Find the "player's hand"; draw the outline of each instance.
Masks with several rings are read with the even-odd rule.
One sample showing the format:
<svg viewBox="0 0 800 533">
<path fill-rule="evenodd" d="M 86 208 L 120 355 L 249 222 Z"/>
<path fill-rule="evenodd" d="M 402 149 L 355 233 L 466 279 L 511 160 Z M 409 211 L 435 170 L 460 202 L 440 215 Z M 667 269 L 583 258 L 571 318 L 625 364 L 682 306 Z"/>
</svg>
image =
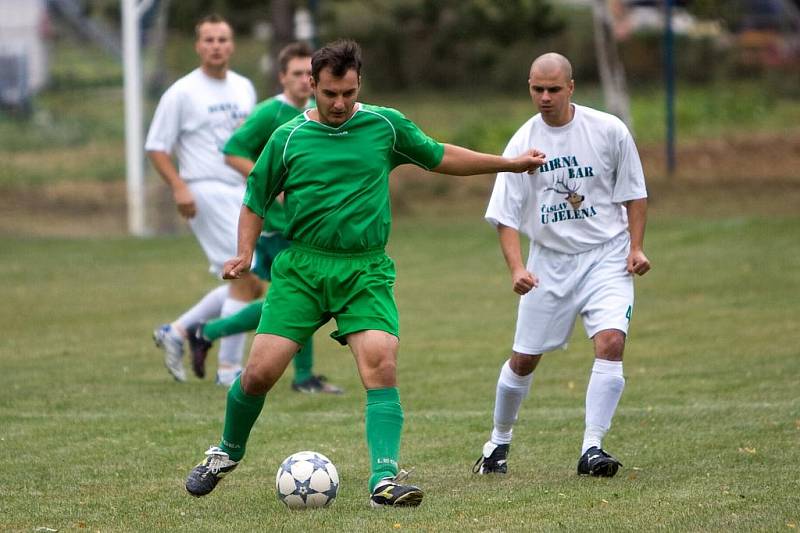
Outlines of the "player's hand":
<svg viewBox="0 0 800 533">
<path fill-rule="evenodd" d="M 226 261 L 223 266 L 223 279 L 239 279 L 243 273 L 249 271 L 252 260 L 252 255 L 245 254 L 241 254 Z"/>
<path fill-rule="evenodd" d="M 183 217 L 187 219 L 193 218 L 196 214 L 196 205 L 192 194 L 188 187 L 184 184 L 173 189 L 173 195 L 179 214 Z"/>
<path fill-rule="evenodd" d="M 513 171 L 518 173 L 525 172 L 531 174 L 546 162 L 546 155 L 538 149 L 532 148 L 523 154 L 512 160 Z"/>
<path fill-rule="evenodd" d="M 649 259 L 646 256 L 642 251 L 631 251 L 628 256 L 627 261 L 627 271 L 632 274 L 643 275 L 649 271 L 651 267 Z"/>
<path fill-rule="evenodd" d="M 539 279 L 533 274 L 524 269 L 517 269 L 512 274 L 512 285 L 514 292 L 520 295 L 526 294 L 539 285 Z"/>
</svg>

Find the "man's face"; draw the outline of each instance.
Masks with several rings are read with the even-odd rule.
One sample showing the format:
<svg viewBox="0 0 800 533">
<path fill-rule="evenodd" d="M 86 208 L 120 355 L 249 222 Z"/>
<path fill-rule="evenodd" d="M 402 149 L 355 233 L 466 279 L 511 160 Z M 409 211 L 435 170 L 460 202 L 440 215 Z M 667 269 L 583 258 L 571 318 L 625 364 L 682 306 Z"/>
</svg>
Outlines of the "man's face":
<svg viewBox="0 0 800 533">
<path fill-rule="evenodd" d="M 229 62 L 234 50 L 233 35 L 230 26 L 226 23 L 207 23 L 201 25 L 198 31 L 198 37 L 194 47 L 201 60 L 201 65 L 206 68 L 217 69 L 227 68 Z"/>
<path fill-rule="evenodd" d="M 529 81 L 529 89 L 533 102 L 548 125 L 555 126 L 561 126 L 567 124 L 571 118 L 570 100 L 574 89 L 574 81 L 567 78 L 563 71 L 557 68 L 544 68 L 536 66 L 531 71 Z"/>
<path fill-rule="evenodd" d="M 329 68 L 324 68 L 319 75 L 319 79 L 316 83 L 312 78 L 312 86 L 321 123 L 336 127 L 342 124 L 352 116 L 360 88 L 360 79 L 355 70 L 348 70 L 343 77 L 334 77 Z"/>
<path fill-rule="evenodd" d="M 312 93 L 311 86 L 311 57 L 296 57 L 289 60 L 286 71 L 279 74 L 279 80 L 285 92 L 290 99 L 295 102 L 306 102 Z"/>
</svg>

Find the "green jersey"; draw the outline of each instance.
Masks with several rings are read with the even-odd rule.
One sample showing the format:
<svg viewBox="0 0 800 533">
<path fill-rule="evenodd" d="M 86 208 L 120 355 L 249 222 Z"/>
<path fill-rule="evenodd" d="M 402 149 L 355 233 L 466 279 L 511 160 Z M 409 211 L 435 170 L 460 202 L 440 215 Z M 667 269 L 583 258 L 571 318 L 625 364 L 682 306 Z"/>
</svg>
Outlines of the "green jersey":
<svg viewBox="0 0 800 533">
<path fill-rule="evenodd" d="M 408 163 L 427 169 L 438 166 L 444 154 L 444 146 L 428 137 L 413 123 L 396 110 L 358 103 L 354 114 L 347 122 L 335 128 L 310 119 L 307 112 L 280 127 L 273 134 L 248 178 L 244 204 L 260 217 L 264 216 L 276 196 L 283 190 L 287 221 L 285 235 L 287 239 L 322 249 L 338 251 L 361 251 L 383 248 L 387 243 L 391 227 L 391 214 L 388 173 L 397 166 Z"/>
<path fill-rule="evenodd" d="M 280 126 L 299 115 L 303 110 L 295 107 L 289 103 L 285 96 L 281 94 L 264 101 L 257 105 L 243 124 L 234 132 L 225 145 L 223 151 L 226 155 L 230 155 L 242 157 L 256 161 L 273 133 Z M 283 233 L 286 223 L 285 211 L 282 204 L 275 201 L 264 217 L 263 231 L 268 232 L 277 231 Z"/>
</svg>

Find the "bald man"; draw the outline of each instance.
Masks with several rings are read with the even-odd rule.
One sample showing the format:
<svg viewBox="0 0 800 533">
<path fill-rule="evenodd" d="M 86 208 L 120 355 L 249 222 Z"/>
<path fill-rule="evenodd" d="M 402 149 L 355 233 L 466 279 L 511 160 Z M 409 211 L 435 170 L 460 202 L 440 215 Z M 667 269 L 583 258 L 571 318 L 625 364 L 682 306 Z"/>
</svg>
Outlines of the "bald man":
<svg viewBox="0 0 800 533">
<path fill-rule="evenodd" d="M 520 296 L 515 336 L 510 358 L 503 363 L 497 383 L 492 433 L 472 471 L 479 474 L 506 473 L 513 426 L 524 398 L 529 394 L 535 371 L 543 355 L 565 345 L 578 315 L 594 347 L 594 360 L 586 393 L 585 429 L 577 469 L 579 475 L 613 477 L 622 464 L 603 449 L 602 444 L 624 389 L 623 353 L 634 301 L 633 275 L 644 275 L 651 267 L 643 249 L 647 205 L 645 180 L 635 144 L 625 124 L 614 116 L 571 102 L 574 86 L 571 63 L 561 54 L 549 53 L 538 57 L 532 64 L 528 81 L 531 98 L 539 112 L 520 128 L 507 145 L 504 157 L 513 157 L 535 143 L 549 158 L 533 175 L 499 172 L 485 217 L 497 230 L 502 251 L 511 276 L 511 288 Z M 525 234 L 531 240 L 527 262 L 522 261 L 519 233 Z"/>
</svg>

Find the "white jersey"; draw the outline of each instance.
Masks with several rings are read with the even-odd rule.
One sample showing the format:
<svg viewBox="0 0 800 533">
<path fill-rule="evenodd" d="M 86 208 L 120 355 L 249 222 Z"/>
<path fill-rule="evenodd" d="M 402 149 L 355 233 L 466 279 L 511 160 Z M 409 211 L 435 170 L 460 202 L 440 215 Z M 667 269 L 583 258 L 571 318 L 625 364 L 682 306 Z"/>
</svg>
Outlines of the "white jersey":
<svg viewBox="0 0 800 533">
<path fill-rule="evenodd" d="M 548 127 L 539 113 L 526 122 L 510 140 L 504 152 L 505 157 L 515 157 L 535 147 L 547 155 L 547 162 L 532 174 L 498 173 L 485 218 L 494 225 L 500 224 L 516 229 L 543 247 L 567 254 L 581 253 L 599 246 L 627 230 L 627 213 L 621 202 L 647 197 L 642 166 L 633 140 L 624 123 L 612 115 L 583 106 L 573 104 L 574 118 L 562 127 Z"/>
<path fill-rule="evenodd" d="M 225 79 L 212 78 L 197 68 L 174 83 L 164 94 L 159 103 L 149 130 L 145 146 L 146 151 L 161 151 L 176 154 L 180 177 L 187 182 L 196 180 L 211 179 L 238 184 L 244 183 L 240 174 L 224 162 L 223 147 L 233 132 L 250 113 L 256 102 L 256 92 L 251 82 L 246 78 L 232 71 L 227 72 Z"/>
</svg>

